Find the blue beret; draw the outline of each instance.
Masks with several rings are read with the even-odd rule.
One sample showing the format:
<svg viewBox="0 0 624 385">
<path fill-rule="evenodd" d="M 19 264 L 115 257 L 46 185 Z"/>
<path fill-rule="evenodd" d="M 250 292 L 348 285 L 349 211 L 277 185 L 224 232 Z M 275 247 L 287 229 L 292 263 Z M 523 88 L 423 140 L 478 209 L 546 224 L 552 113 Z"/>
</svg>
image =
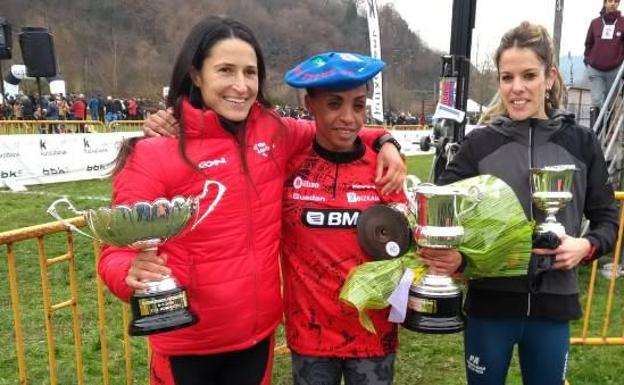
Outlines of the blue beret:
<svg viewBox="0 0 624 385">
<path fill-rule="evenodd" d="M 287 72 L 284 77 L 285 82 L 291 86 L 297 88 L 322 88 L 334 90 L 346 90 L 355 88 L 365 83 L 372 78 L 383 69 L 385 65 L 382 60 L 359 54 L 351 53 L 327 52 L 310 57 Z"/>
</svg>

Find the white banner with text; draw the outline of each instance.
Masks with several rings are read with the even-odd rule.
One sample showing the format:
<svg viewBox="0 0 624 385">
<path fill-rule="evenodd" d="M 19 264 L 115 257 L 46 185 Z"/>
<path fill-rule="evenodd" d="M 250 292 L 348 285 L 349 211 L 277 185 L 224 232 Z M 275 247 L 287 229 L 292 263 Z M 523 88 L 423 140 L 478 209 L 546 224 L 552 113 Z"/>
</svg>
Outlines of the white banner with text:
<svg viewBox="0 0 624 385">
<path fill-rule="evenodd" d="M 112 169 L 123 139 L 143 135 L 142 132 L 118 132 L 110 133 L 68 134 L 36 135 L 6 135 L 0 136 L 0 187 L 7 187 L 15 189 L 28 185 L 63 182 L 101 178 L 109 174 Z"/>
</svg>

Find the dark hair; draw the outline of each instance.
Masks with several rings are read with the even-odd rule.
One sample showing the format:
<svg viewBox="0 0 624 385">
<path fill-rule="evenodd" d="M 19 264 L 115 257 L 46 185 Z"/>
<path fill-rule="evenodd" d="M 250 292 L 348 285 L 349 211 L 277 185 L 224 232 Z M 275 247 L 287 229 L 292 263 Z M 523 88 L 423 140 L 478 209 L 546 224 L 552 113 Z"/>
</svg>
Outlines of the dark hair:
<svg viewBox="0 0 624 385">
<path fill-rule="evenodd" d="M 495 64 L 499 70 L 500 61 L 502 54 L 509 49 L 514 48 L 527 48 L 534 52 L 538 59 L 544 66 L 546 74 L 554 67 L 557 73 L 551 88 L 547 90 L 545 108 L 547 116 L 550 116 L 552 112 L 560 107 L 565 90 L 563 84 L 563 80 L 554 60 L 554 52 L 551 38 L 546 28 L 540 25 L 534 24 L 524 21 L 519 25 L 504 34 L 498 47 L 495 54 Z M 507 114 L 507 110 L 498 94 L 495 101 L 481 117 L 480 122 L 487 124 L 492 117 Z"/>
<path fill-rule="evenodd" d="M 182 102 L 186 97 L 197 108 L 205 108 L 199 89 L 194 85 L 191 76 L 191 70 L 201 71 L 204 61 L 211 53 L 212 48 L 222 40 L 234 38 L 239 39 L 249 44 L 254 50 L 257 58 L 258 80 L 258 88 L 257 99 L 260 104 L 266 108 L 270 108 L 271 104 L 266 97 L 264 91 L 266 76 L 266 70 L 263 53 L 258 42 L 249 28 L 245 25 L 229 17 L 217 16 L 208 16 L 194 26 L 185 40 L 178 54 L 172 73 L 168 94 L 166 100 L 167 107 L 173 107 L 175 117 L 180 123 L 180 129 L 178 133 L 179 142 L 179 150 L 185 162 L 195 170 L 200 171 L 188 157 L 185 147 L 186 140 L 184 118 L 181 113 Z M 113 174 L 121 170 L 136 141 L 131 141 L 124 146 L 125 151 L 121 151 L 117 158 Z M 244 168 L 247 169 L 245 149 L 244 123 L 242 129 L 237 132 L 240 153 Z"/>
</svg>

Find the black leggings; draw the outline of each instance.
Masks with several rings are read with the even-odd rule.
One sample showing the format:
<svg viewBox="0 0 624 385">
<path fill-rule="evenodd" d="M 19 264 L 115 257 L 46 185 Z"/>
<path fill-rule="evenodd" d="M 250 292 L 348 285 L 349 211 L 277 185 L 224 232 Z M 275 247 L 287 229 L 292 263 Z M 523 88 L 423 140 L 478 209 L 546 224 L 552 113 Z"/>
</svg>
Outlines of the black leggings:
<svg viewBox="0 0 624 385">
<path fill-rule="evenodd" d="M 245 350 L 209 355 L 170 356 L 171 369 L 176 385 L 260 385 L 268 368 L 269 353 L 271 336 Z"/>
</svg>

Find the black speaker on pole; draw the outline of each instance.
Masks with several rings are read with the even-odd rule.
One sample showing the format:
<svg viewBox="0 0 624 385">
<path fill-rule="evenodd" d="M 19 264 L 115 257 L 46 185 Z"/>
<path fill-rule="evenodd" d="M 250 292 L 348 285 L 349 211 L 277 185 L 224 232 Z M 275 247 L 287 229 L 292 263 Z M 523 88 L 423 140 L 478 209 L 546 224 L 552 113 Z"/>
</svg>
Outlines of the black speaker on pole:
<svg viewBox="0 0 624 385">
<path fill-rule="evenodd" d="M 37 27 L 23 27 L 19 37 L 20 46 L 22 51 L 23 62 L 27 69 L 27 76 L 32 77 L 55 77 L 57 74 L 57 67 L 56 58 L 53 41 L 53 37 L 49 32 L 47 28 Z"/>
<path fill-rule="evenodd" d="M 12 55 L 11 54 L 12 42 L 11 27 L 6 18 L 0 16 L 0 60 L 11 59 Z"/>
</svg>

